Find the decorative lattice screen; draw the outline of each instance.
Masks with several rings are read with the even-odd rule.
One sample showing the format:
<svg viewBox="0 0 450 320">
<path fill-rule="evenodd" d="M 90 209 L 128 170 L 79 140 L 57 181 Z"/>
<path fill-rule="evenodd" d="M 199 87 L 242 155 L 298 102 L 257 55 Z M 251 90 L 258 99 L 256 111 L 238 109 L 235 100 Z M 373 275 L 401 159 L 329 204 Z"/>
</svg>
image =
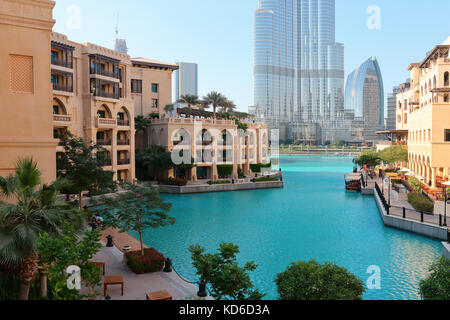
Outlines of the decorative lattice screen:
<svg viewBox="0 0 450 320">
<path fill-rule="evenodd" d="M 33 74 L 33 57 L 27 56 L 14 55 L 10 55 L 10 87 L 12 92 L 25 93 L 34 93 Z"/>
</svg>

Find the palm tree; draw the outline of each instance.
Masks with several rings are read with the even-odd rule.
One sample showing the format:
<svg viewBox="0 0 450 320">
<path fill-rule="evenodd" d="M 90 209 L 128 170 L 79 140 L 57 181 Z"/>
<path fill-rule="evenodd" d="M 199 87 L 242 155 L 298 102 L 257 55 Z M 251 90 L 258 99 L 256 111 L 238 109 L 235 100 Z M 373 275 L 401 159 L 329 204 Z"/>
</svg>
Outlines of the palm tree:
<svg viewBox="0 0 450 320">
<path fill-rule="evenodd" d="M 141 149 L 147 146 L 147 134 L 144 132 L 150 127 L 151 123 L 151 119 L 147 118 L 142 115 L 138 115 L 135 119 L 135 126 L 136 132 L 137 134 L 142 136 L 142 139 L 137 141 L 138 147 L 139 148 Z"/>
<path fill-rule="evenodd" d="M 221 106 L 223 111 L 224 112 L 231 113 L 235 112 L 234 111 L 237 107 L 235 103 L 231 100 L 225 99 Z"/>
<path fill-rule="evenodd" d="M 212 105 L 213 107 L 214 118 L 216 118 L 216 113 L 217 107 L 219 107 L 223 105 L 226 100 L 226 97 L 222 95 L 222 94 L 215 91 L 213 91 L 203 98 L 204 102 L 208 105 Z"/>
<path fill-rule="evenodd" d="M 61 179 L 50 185 L 41 185 L 41 173 L 37 168 L 37 164 L 31 159 L 24 159 L 17 162 L 15 175 L 11 175 L 6 178 L 0 177 L 0 195 L 14 204 L 0 204 L 0 266 L 16 273 L 21 281 L 19 299 L 27 301 L 31 282 L 39 267 L 39 258 L 36 253 L 35 246 L 40 234 L 45 233 L 60 235 L 65 221 L 75 225 L 78 231 L 85 225 L 82 213 L 74 207 L 64 202 L 58 200 L 59 190 L 66 186 L 66 182 Z"/>
<path fill-rule="evenodd" d="M 192 95 L 188 94 L 186 95 L 182 95 L 180 99 L 176 102 L 179 103 L 187 104 L 189 112 L 191 111 L 192 107 L 197 105 L 200 103 L 199 98 L 197 95 Z"/>
<path fill-rule="evenodd" d="M 175 110 L 175 105 L 173 104 L 167 104 L 164 109 L 169 116 L 170 118 L 170 114 Z"/>
</svg>

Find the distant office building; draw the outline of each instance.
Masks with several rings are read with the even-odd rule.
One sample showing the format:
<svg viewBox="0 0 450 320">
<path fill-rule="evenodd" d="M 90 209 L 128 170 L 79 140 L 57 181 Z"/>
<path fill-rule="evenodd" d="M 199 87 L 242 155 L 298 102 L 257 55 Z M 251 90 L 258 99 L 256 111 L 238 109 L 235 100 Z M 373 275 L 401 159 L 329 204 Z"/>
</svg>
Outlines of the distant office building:
<svg viewBox="0 0 450 320">
<path fill-rule="evenodd" d="M 124 54 L 128 54 L 128 49 L 127 44 L 125 39 L 116 39 L 115 46 L 115 51 L 117 51 Z"/>
<path fill-rule="evenodd" d="M 395 130 L 396 128 L 396 106 L 397 94 L 401 92 L 400 86 L 395 86 L 392 91 L 392 93 L 388 94 L 387 101 L 387 109 L 386 126 L 386 130 Z"/>
<path fill-rule="evenodd" d="M 198 65 L 195 63 L 178 62 L 176 63 L 179 67 L 179 69 L 175 71 L 175 87 L 174 85 L 175 95 L 174 93 L 175 100 L 179 100 L 183 95 L 198 95 Z"/>
<path fill-rule="evenodd" d="M 335 0 L 259 0 L 259 7 L 255 13 L 254 93 L 255 105 L 264 108 L 267 116 L 267 121 L 274 123 L 275 127 L 281 123 L 334 121 L 342 113 L 344 106 L 343 92 L 344 82 L 343 62 L 344 52 L 343 45 L 335 42 Z"/>
<path fill-rule="evenodd" d="M 364 124 L 364 139 L 367 141 L 374 141 L 378 140 L 377 131 L 383 129 L 384 125 L 384 90 L 381 72 L 376 58 L 372 57 L 366 61 L 355 70 L 348 76 L 345 93 L 345 103 L 346 109 L 354 110 L 355 116 L 355 120 L 362 120 Z"/>
</svg>

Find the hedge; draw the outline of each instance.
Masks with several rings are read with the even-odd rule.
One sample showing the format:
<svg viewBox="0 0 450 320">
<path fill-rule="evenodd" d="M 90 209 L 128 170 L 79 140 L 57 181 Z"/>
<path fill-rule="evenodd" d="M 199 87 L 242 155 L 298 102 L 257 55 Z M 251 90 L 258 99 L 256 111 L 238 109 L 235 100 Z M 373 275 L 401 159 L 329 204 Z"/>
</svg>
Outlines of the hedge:
<svg viewBox="0 0 450 320">
<path fill-rule="evenodd" d="M 210 185 L 216 185 L 231 184 L 231 181 L 227 180 L 219 180 L 215 181 L 208 181 L 207 183 Z"/>
<path fill-rule="evenodd" d="M 250 164 L 250 169 L 251 167 L 252 172 L 256 173 L 260 173 L 262 168 L 270 168 L 272 167 L 271 163 L 266 164 L 262 164 L 260 163 L 258 164 Z"/>
<path fill-rule="evenodd" d="M 277 178 L 267 177 L 261 177 L 259 178 L 252 179 L 255 181 L 253 182 L 263 182 L 278 181 L 278 179 Z"/>
<path fill-rule="evenodd" d="M 219 177 L 223 178 L 224 177 L 228 177 L 232 175 L 233 171 L 233 165 L 217 165 L 217 169 Z"/>
<path fill-rule="evenodd" d="M 412 192 L 408 194 L 408 201 L 417 211 L 421 211 L 421 212 L 433 214 L 434 210 L 434 204 L 425 196 L 421 194 L 413 192 Z"/>
<path fill-rule="evenodd" d="M 137 274 L 141 274 L 158 272 L 162 271 L 164 266 L 165 260 L 164 256 L 155 249 L 153 248 L 145 248 L 144 251 L 144 256 L 141 255 L 141 250 L 137 251 L 129 252 L 126 255 L 127 260 L 127 264 L 132 271 Z"/>
<path fill-rule="evenodd" d="M 187 180 L 185 179 L 179 179 L 170 178 L 166 179 L 160 180 L 160 184 L 162 185 L 179 186 L 186 186 L 187 184 Z"/>
</svg>

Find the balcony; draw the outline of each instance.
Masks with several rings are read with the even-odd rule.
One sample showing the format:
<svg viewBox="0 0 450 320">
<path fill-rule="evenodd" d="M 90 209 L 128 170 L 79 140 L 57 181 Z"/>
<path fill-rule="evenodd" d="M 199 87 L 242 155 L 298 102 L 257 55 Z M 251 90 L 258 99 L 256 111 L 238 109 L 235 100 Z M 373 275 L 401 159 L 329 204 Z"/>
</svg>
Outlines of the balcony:
<svg viewBox="0 0 450 320">
<path fill-rule="evenodd" d="M 129 165 L 131 163 L 130 159 L 118 159 L 117 162 L 118 165 Z"/>
<path fill-rule="evenodd" d="M 56 122 L 64 125 L 65 126 L 71 125 L 70 124 L 72 120 L 72 116 L 70 115 L 55 115 L 54 113 L 53 118 L 53 122 Z"/>
<path fill-rule="evenodd" d="M 51 59 L 51 64 L 57 66 L 65 67 L 66 68 L 73 69 L 73 60 L 65 61 L 67 60 L 60 59 L 53 57 Z"/>
<path fill-rule="evenodd" d="M 103 167 L 108 167 L 112 166 L 112 161 L 110 160 L 104 160 L 102 164 L 103 164 Z"/>
<path fill-rule="evenodd" d="M 102 140 L 97 140 L 97 144 L 101 146 L 110 146 L 112 145 L 112 141 L 109 139 L 100 139 Z"/>
<path fill-rule="evenodd" d="M 108 92 L 100 90 L 95 90 L 93 94 L 94 97 L 101 97 L 110 99 L 114 99 L 119 100 L 120 98 L 120 92 Z"/>
<path fill-rule="evenodd" d="M 117 125 L 117 120 L 109 118 L 96 118 L 96 127 L 99 128 L 115 128 Z"/>
<path fill-rule="evenodd" d="M 118 127 L 119 126 L 124 126 L 129 127 L 130 125 L 130 121 L 128 120 L 117 120 Z"/>
<path fill-rule="evenodd" d="M 114 71 L 110 71 L 99 67 L 91 67 L 90 70 L 90 74 L 95 75 L 99 75 L 103 76 L 120 80 L 120 73 L 118 70 Z"/>
<path fill-rule="evenodd" d="M 118 146 L 129 146 L 130 144 L 130 140 L 118 140 L 117 143 Z"/>
<path fill-rule="evenodd" d="M 71 84 L 66 84 L 52 83 L 53 87 L 53 90 L 58 91 L 68 92 L 73 93 L 73 85 Z"/>
</svg>

